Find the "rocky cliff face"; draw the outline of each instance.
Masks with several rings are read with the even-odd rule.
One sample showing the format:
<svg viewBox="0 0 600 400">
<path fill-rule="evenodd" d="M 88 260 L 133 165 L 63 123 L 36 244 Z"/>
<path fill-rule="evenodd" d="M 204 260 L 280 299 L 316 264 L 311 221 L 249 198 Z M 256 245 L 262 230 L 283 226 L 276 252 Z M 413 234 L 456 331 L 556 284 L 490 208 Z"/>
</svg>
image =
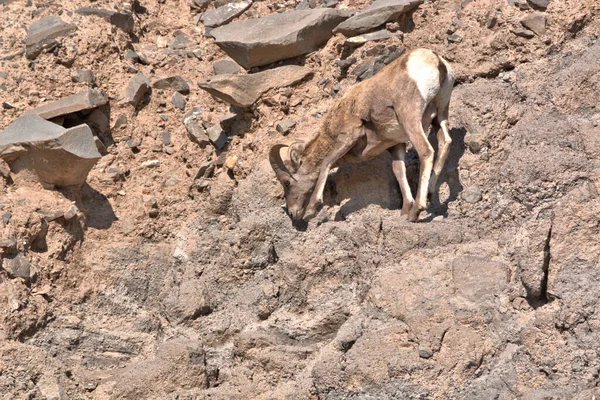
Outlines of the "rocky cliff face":
<svg viewBox="0 0 600 400">
<path fill-rule="evenodd" d="M 0 0 L 0 130 L 28 112 L 54 110 L 44 117 L 63 131 L 86 124 L 102 157 L 94 164 L 81 188 L 44 184 L 35 173 L 6 156 L 0 162 L 0 394 L 3 399 L 272 399 L 590 399 L 599 395 L 600 291 L 600 113 L 599 109 L 600 7 L 595 0 L 421 1 L 270 1 L 232 6 L 225 1 L 42 2 Z M 407 48 L 430 47 L 451 61 L 458 75 L 450 109 L 453 143 L 438 194 L 417 224 L 400 217 L 401 197 L 386 153 L 365 164 L 343 166 L 331 174 L 326 191 L 326 205 L 305 232 L 294 229 L 282 208 L 282 190 L 267 161 L 268 147 L 279 142 L 308 139 L 318 130 L 321 117 L 356 81 L 367 79 Z M 361 10 L 349 25 L 386 17 L 380 33 L 351 40 L 333 32 L 338 23 L 353 14 L 346 9 Z M 90 89 L 104 92 L 109 104 L 64 100 Z M 409 152 L 409 181 L 415 186 L 419 159 Z M 13 138 L 0 154 L 23 144 Z M 236 65 L 228 56 L 252 66 L 247 72 Z M 54 149 L 62 143 L 45 140 L 43 146 Z M 35 136 L 34 126 L 22 132 Z M 286 20 L 285 29 L 272 22 Z"/>
</svg>

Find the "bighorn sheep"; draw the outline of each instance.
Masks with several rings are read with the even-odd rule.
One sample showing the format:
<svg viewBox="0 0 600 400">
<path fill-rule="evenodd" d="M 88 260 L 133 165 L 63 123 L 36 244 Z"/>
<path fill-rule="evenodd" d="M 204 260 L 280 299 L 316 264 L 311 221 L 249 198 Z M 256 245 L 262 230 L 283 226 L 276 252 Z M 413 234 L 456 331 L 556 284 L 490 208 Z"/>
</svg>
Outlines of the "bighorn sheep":
<svg viewBox="0 0 600 400">
<path fill-rule="evenodd" d="M 454 82 L 454 74 L 448 62 L 430 50 L 416 49 L 406 53 L 371 78 L 353 86 L 325 116 L 319 133 L 307 143 L 297 142 L 290 145 L 277 144 L 271 148 L 269 158 L 274 172 L 283 186 L 288 211 L 294 223 L 314 217 L 323 201 L 323 193 L 329 171 L 332 167 L 349 162 L 358 162 L 368 160 L 387 150 L 391 153 L 393 171 L 398 181 L 403 198 L 402 215 L 408 215 L 409 221 L 416 221 L 421 211 L 426 208 L 427 196 L 435 191 L 438 178 L 448 155 L 451 139 L 448 128 L 448 109 Z M 417 151 L 420 161 L 420 174 L 416 198 L 413 198 L 407 179 L 405 163 L 406 145 L 409 140 Z M 426 137 L 435 118 L 439 127 L 437 134 L 438 144 L 437 157 L 434 164 L 434 150 Z M 288 160 L 283 160 L 279 150 L 288 146 Z"/>
</svg>

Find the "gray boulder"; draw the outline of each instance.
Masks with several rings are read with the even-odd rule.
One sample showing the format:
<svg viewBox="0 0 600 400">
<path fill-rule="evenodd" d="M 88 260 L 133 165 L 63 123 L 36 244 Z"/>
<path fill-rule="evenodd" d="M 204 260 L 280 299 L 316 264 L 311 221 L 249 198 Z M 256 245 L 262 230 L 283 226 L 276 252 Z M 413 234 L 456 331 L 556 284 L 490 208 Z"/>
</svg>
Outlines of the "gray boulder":
<svg viewBox="0 0 600 400">
<path fill-rule="evenodd" d="M 292 85 L 300 81 L 313 72 L 308 68 L 297 66 L 284 66 L 282 67 L 273 69 L 254 74 L 244 75 L 226 74 L 213 76 L 202 80 L 198 82 L 199 87 L 205 90 L 214 96 L 223 100 L 233 105 L 241 107 L 249 107 L 257 101 L 261 95 L 269 90 Z"/>
<path fill-rule="evenodd" d="M 326 9 L 314 9 L 312 10 L 299 10 L 236 22 L 214 29 L 211 33 L 215 39 L 215 43 L 240 65 L 247 69 L 257 66 L 266 65 L 277 61 L 302 55 L 314 51 L 331 37 L 333 28 L 352 14 L 349 10 Z"/>
<path fill-rule="evenodd" d="M 27 114 L 33 114 L 46 119 L 50 119 L 72 113 L 85 110 L 89 110 L 100 107 L 108 103 L 108 97 L 105 92 L 99 89 L 89 89 L 84 91 L 53 102 L 49 103 L 28 111 Z"/>
<path fill-rule="evenodd" d="M 77 29 L 76 25 L 66 23 L 56 16 L 47 16 L 36 21 L 29 27 L 25 41 L 26 48 L 25 51 L 25 55 L 27 59 L 34 59 L 45 50 L 54 48 L 58 43 L 56 39 L 66 36 Z"/>
<path fill-rule="evenodd" d="M 220 26 L 229 22 L 247 10 L 252 4 L 252 0 L 245 0 L 240 2 L 233 2 L 210 10 L 204 13 L 201 20 L 206 27 L 215 27 Z"/>
<path fill-rule="evenodd" d="M 12 172 L 16 174 L 24 172 L 37 177 L 44 186 L 52 186 L 64 187 L 79 186 L 84 183 L 90 170 L 101 156 L 96 147 L 91 129 L 84 124 L 67 129 L 48 121 L 36 115 L 26 114 L 15 121 L 0 133 L 0 157 L 8 163 Z"/>
<path fill-rule="evenodd" d="M 396 19 L 403 14 L 413 10 L 423 3 L 425 0 L 375 0 L 369 7 L 343 22 L 338 25 L 333 31 L 335 33 L 341 33 L 347 37 L 364 33 L 374 29 L 384 24 L 389 21 Z"/>
</svg>

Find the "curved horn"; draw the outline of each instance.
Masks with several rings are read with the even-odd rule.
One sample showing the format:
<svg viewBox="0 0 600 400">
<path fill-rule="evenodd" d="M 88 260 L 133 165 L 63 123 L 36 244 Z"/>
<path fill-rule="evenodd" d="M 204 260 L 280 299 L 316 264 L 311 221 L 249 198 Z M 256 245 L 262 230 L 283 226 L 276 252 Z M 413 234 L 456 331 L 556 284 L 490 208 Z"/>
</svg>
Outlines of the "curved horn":
<svg viewBox="0 0 600 400">
<path fill-rule="evenodd" d="M 276 175 L 278 180 L 283 183 L 286 178 L 289 179 L 290 175 L 291 176 L 284 164 L 280 154 L 280 149 L 289 146 L 284 144 L 277 144 L 272 147 L 269 154 L 269 159 L 271 166 L 274 171 Z"/>
</svg>

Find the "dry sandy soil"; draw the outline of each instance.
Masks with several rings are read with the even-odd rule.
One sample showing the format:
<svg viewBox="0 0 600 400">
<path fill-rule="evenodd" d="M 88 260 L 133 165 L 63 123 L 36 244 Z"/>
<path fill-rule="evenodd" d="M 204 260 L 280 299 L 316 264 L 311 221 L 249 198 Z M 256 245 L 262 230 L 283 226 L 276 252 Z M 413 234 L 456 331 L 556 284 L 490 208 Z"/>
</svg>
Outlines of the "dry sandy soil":
<svg viewBox="0 0 600 400">
<path fill-rule="evenodd" d="M 66 212 L 75 200 L 72 193 L 48 190 L 21 176 L 0 177 L 0 235 L 4 247 L 11 238 L 31 269 L 27 277 L 15 277 L 8 272 L 7 252 L 0 270 L 0 399 L 591 399 L 600 397 L 600 55 L 600 6 L 596 0 L 549 1 L 546 34 L 525 38 L 513 34 L 524 17 L 537 11 L 501 0 L 429 0 L 398 23 L 403 35 L 350 50 L 344 48 L 344 36 L 336 35 L 318 51 L 284 62 L 311 67 L 313 76 L 288 90 L 272 90 L 250 109 L 231 108 L 199 88 L 196 81 L 213 74 L 213 63 L 228 56 L 213 43 L 187 2 L 169 0 L 140 2 L 0 0 L 0 102 L 0 130 L 31 108 L 90 87 L 71 78 L 76 69 L 92 69 L 96 84 L 111 98 L 108 152 L 92 169 L 77 201 L 78 218 L 48 217 L 55 211 Z M 325 206 L 306 231 L 295 230 L 283 209 L 282 189 L 269 166 L 267 154 L 272 144 L 310 138 L 319 128 L 320 118 L 356 81 L 355 67 L 399 48 L 429 47 L 451 61 L 458 75 L 450 109 L 453 143 L 438 195 L 417 224 L 400 217 L 401 199 L 387 153 L 365 164 L 341 166 L 328 180 Z M 138 109 L 120 103 L 124 88 L 139 69 L 151 78 L 180 74 L 190 85 L 185 112 L 171 106 L 172 91 L 155 89 Z M 51 14 L 79 27 L 55 49 L 31 61 L 21 55 L 29 24 Z M 213 122 L 232 112 L 237 115 L 228 130 L 229 141 L 222 151 L 191 141 L 181 120 L 192 107 L 203 108 L 202 119 Z M 134 35 L 129 35 L 104 20 L 72 12 L 82 6 L 134 11 Z M 295 8 L 297 1 L 257 1 L 238 20 Z M 188 35 L 201 57 L 180 56 L 165 48 L 179 32 Z M 285 138 L 275 128 L 278 121 L 292 117 L 298 124 Z M 198 182 L 197 170 L 208 160 L 216 165 L 214 176 Z M 127 48 L 146 53 L 146 66 L 125 58 Z M 410 152 L 409 179 L 415 185 L 419 159 Z M 336 7 L 365 8 L 368 1 L 341 0 Z M 353 56 L 357 59 L 344 75 L 335 61 Z M 235 155 L 238 163 L 230 170 L 222 164 Z M 160 160 L 157 168 L 142 167 L 149 160 Z M 448 34 L 459 35 L 460 41 L 448 41 Z"/>
</svg>

